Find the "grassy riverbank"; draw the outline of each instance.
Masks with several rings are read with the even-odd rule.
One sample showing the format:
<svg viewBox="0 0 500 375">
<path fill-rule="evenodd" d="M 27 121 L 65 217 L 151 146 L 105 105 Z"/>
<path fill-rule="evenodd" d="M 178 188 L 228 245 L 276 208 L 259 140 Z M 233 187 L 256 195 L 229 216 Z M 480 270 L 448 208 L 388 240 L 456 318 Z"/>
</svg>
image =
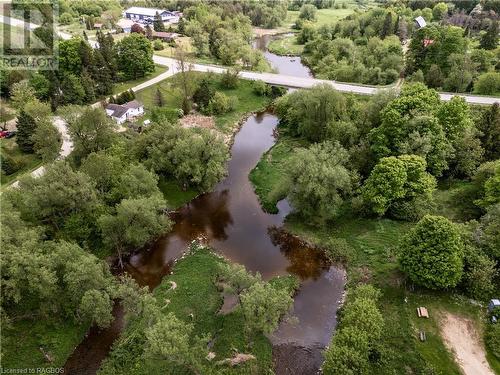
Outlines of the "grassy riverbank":
<svg viewBox="0 0 500 375">
<path fill-rule="evenodd" d="M 166 277 L 153 293 L 155 299 L 162 308 L 162 314 L 174 313 L 177 318 L 194 326 L 194 334 L 199 336 L 208 335 L 211 339 L 211 350 L 216 356 L 212 361 L 204 360 L 204 365 L 220 374 L 260 374 L 269 373 L 272 369 L 272 350 L 271 343 L 263 334 L 252 332 L 247 336 L 242 312 L 239 306 L 227 315 L 217 314 L 223 302 L 222 294 L 215 282 L 220 271 L 220 266 L 228 262 L 203 246 L 196 248 L 177 262 L 173 269 L 172 275 Z M 132 320 L 119 340 L 115 344 L 111 354 L 100 371 L 99 375 L 124 374 L 190 374 L 184 367 L 174 365 L 170 362 L 160 360 L 150 361 L 143 358 L 145 340 L 144 333 L 145 327 Z M 256 359 L 250 360 L 233 368 L 227 365 L 217 364 L 218 361 L 232 357 L 236 353 L 245 353 L 254 355 Z M 286 288 L 291 294 L 295 283 L 291 277 L 272 280 L 276 288 Z M 177 286 L 172 289 L 172 282 Z"/>
<path fill-rule="evenodd" d="M 268 48 L 270 52 L 278 55 L 297 56 L 302 54 L 305 45 L 298 44 L 297 39 L 295 35 L 289 36 L 273 40 L 269 43 Z"/>
<path fill-rule="evenodd" d="M 237 88 L 231 89 L 223 87 L 220 81 L 221 76 L 216 74 L 193 72 L 191 74 L 197 79 L 204 77 L 211 77 L 211 86 L 217 91 L 221 92 L 230 97 L 236 97 L 234 109 L 224 114 L 214 116 L 215 125 L 217 129 L 226 134 L 232 134 L 237 128 L 238 121 L 246 114 L 265 108 L 270 102 L 269 97 L 257 95 L 253 90 L 253 85 L 252 81 L 244 80 L 239 80 Z M 147 88 L 136 93 L 137 100 L 141 101 L 144 104 L 147 117 L 149 111 L 157 105 L 155 102 L 157 90 L 160 91 L 165 102 L 165 107 L 173 109 L 180 108 L 182 99 L 181 94 L 172 84 L 176 77 L 171 77 L 163 81 Z"/>
<path fill-rule="evenodd" d="M 350 216 L 344 217 L 331 224 L 319 227 L 310 226 L 299 218 L 292 215 L 287 219 L 285 228 L 320 247 L 325 247 L 331 238 L 344 238 L 353 251 L 347 264 L 349 281 L 347 285 L 354 285 L 360 282 L 369 283 L 381 289 L 383 294 L 378 306 L 385 319 L 385 327 L 380 346 L 385 360 L 371 369 L 371 374 L 407 373 L 410 368 L 412 373 L 421 373 L 431 366 L 440 374 L 461 374 L 451 352 L 445 346 L 440 329 L 444 316 L 449 313 L 470 320 L 477 332 L 481 335 L 485 320 L 485 308 L 454 292 L 436 292 L 417 288 L 406 281 L 399 269 L 396 257 L 396 248 L 403 235 L 415 224 L 413 223 L 385 219 L 357 218 Z M 264 208 L 268 211 L 275 212 L 276 202 L 284 197 L 284 186 L 286 179 L 285 165 L 296 148 L 307 145 L 307 142 L 282 136 L 271 150 L 265 154 L 250 175 L 251 180 Z M 459 197 L 465 196 L 471 184 L 459 181 L 445 184 L 435 193 L 436 214 L 443 215 L 455 221 L 467 220 L 473 208 Z M 431 319 L 424 320 L 417 317 L 416 310 L 420 306 L 427 306 Z M 427 341 L 419 342 L 417 335 L 420 330 L 426 331 Z M 498 363 L 490 354 L 488 359 L 492 368 L 499 370 Z"/>
</svg>

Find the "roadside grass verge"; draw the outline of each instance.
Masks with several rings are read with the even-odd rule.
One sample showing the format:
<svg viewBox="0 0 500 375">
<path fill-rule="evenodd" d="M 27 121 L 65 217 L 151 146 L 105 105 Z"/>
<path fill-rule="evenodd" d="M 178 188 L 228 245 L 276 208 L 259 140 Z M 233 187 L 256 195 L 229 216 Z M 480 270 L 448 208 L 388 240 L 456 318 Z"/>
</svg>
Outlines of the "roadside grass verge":
<svg viewBox="0 0 500 375">
<path fill-rule="evenodd" d="M 5 138 L 0 140 L 0 156 L 4 164 L 6 159 L 7 159 L 15 165 L 17 169 L 15 172 L 8 175 L 5 174 L 4 168 L 2 168 L 0 179 L 2 188 L 8 185 L 14 181 L 20 176 L 30 172 L 42 165 L 42 160 L 34 153 L 25 153 L 20 150 L 16 142 L 16 137 L 7 139 Z"/>
<path fill-rule="evenodd" d="M 211 351 L 217 355 L 211 362 L 204 360 L 204 364 L 218 374 L 260 374 L 269 373 L 272 369 L 272 351 L 271 342 L 262 334 L 253 332 L 246 335 L 243 315 L 239 307 L 226 315 L 217 314 L 223 302 L 222 294 L 215 283 L 221 265 L 228 262 L 205 247 L 199 247 L 190 252 L 176 263 L 170 276 L 164 278 L 162 282 L 152 293 L 165 314 L 174 313 L 177 318 L 194 325 L 194 334 L 200 336 L 207 335 L 211 337 Z M 189 373 L 183 368 L 161 360 L 145 361 L 142 355 L 144 348 L 144 327 L 135 325 L 132 321 L 115 345 L 99 374 L 180 374 Z M 224 365 L 217 365 L 216 362 L 233 356 L 236 352 L 252 354 L 257 358 L 243 363 L 236 367 L 228 367 Z M 287 278 L 273 279 L 275 287 L 286 288 L 292 293 Z M 173 290 L 171 282 L 175 282 L 177 287 Z M 141 333 L 137 337 L 136 332 Z"/>
<path fill-rule="evenodd" d="M 144 77 L 139 78 L 135 80 L 131 80 L 115 83 L 113 87 L 113 94 L 117 94 L 128 90 L 140 84 L 156 77 L 162 73 L 166 72 L 167 68 L 159 65 L 155 65 L 155 70 L 150 74 Z"/>
</svg>

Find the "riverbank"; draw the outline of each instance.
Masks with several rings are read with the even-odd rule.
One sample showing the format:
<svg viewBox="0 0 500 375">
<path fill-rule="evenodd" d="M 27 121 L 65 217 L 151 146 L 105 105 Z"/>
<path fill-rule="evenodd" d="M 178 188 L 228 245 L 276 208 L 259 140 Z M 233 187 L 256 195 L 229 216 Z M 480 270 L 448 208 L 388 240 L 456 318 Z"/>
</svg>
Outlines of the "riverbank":
<svg viewBox="0 0 500 375">
<path fill-rule="evenodd" d="M 206 247 L 194 245 L 193 250 L 182 256 L 173 266 L 171 275 L 165 277 L 152 294 L 162 309 L 163 314 L 174 313 L 177 318 L 194 326 L 193 335 L 210 337 L 209 351 L 214 354 L 213 359 L 203 359 L 203 365 L 214 371 L 220 371 L 225 374 L 258 373 L 266 373 L 272 370 L 272 345 L 265 335 L 255 332 L 248 334 L 245 330 L 245 322 L 242 311 L 239 305 L 227 314 L 219 314 L 224 301 L 224 294 L 216 282 L 222 266 L 229 264 L 227 260 L 216 254 Z M 99 375 L 124 374 L 181 374 L 186 373 L 184 366 L 167 361 L 157 360 L 150 362 L 143 357 L 145 341 L 143 331 L 147 328 L 132 320 L 114 346 L 113 350 L 100 371 Z M 293 294 L 297 284 L 291 276 L 283 278 L 276 278 L 270 281 L 273 286 Z M 234 357 L 235 353 L 243 353 L 255 357 L 235 367 L 220 363 L 221 360 Z"/>
<path fill-rule="evenodd" d="M 369 283 L 380 289 L 383 293 L 378 306 L 384 317 L 385 328 L 379 346 L 385 360 L 371 367 L 370 374 L 404 373 L 410 369 L 415 373 L 425 372 L 430 365 L 439 373 L 460 375 L 460 369 L 444 342 L 441 330 L 441 319 L 448 312 L 471 320 L 480 334 L 485 324 L 485 307 L 455 292 L 434 292 L 420 288 L 406 282 L 404 276 L 399 270 L 395 252 L 402 237 L 414 224 L 390 219 L 358 218 L 348 215 L 338 219 L 333 223 L 318 227 L 309 225 L 292 214 L 287 218 L 284 228 L 321 248 L 328 249 L 332 238 L 345 240 L 346 246 L 342 252 L 331 252 L 346 264 L 349 288 L 360 283 Z M 285 196 L 283 187 L 286 180 L 286 171 L 284 167 L 296 148 L 307 146 L 305 141 L 284 136 L 280 136 L 275 146 L 264 155 L 250 175 L 251 180 L 263 206 L 267 211 L 275 212 L 277 202 Z M 457 198 L 468 189 L 470 183 L 462 182 L 453 182 L 437 190 L 435 198 L 437 205 L 435 214 L 443 215 L 455 221 L 461 221 L 465 219 L 457 212 Z M 431 317 L 426 320 L 418 319 L 415 309 L 420 306 L 427 306 Z M 420 342 L 416 334 L 421 330 L 426 331 L 427 342 Z M 488 354 L 488 359 L 492 368 L 498 369 L 498 361 Z"/>
<path fill-rule="evenodd" d="M 269 43 L 267 47 L 269 52 L 282 56 L 300 56 L 304 49 L 304 45 L 298 44 L 296 35 L 289 35 L 280 38 L 274 39 Z"/>
</svg>

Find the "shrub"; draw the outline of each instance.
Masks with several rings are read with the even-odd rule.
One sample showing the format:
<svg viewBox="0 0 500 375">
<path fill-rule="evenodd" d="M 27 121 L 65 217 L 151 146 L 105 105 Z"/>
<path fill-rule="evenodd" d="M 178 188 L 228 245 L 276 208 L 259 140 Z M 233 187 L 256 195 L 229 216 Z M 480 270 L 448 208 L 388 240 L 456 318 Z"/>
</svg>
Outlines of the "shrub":
<svg viewBox="0 0 500 375">
<path fill-rule="evenodd" d="M 65 12 L 61 14 L 59 18 L 59 23 L 63 25 L 69 25 L 73 20 L 73 18 L 70 13 L 66 12 Z"/>
<path fill-rule="evenodd" d="M 264 96 L 269 94 L 269 87 L 265 82 L 261 80 L 256 80 L 258 81 L 253 81 L 253 89 L 254 93 L 260 96 Z"/>
<path fill-rule="evenodd" d="M 162 41 L 157 39 L 153 43 L 153 49 L 157 51 L 165 49 L 164 48 L 164 46 Z"/>
<path fill-rule="evenodd" d="M 341 238 L 332 238 L 327 241 L 325 252 L 328 258 L 333 262 L 338 262 L 347 263 L 352 262 L 355 258 L 356 254 L 354 249 L 345 239 Z"/>
<path fill-rule="evenodd" d="M 229 89 L 233 89 L 237 87 L 238 85 L 238 77 L 239 71 L 235 68 L 231 68 L 226 70 L 223 74 L 221 79 L 221 83 L 222 87 Z"/>
<path fill-rule="evenodd" d="M 485 338 L 486 344 L 496 358 L 500 359 L 500 323 L 496 323 L 498 324 L 489 324 L 487 329 L 486 332 Z"/>
<path fill-rule="evenodd" d="M 230 111 L 231 109 L 231 105 L 230 98 L 226 95 L 220 92 L 216 92 L 210 101 L 208 107 L 208 112 L 211 113 L 218 115 L 226 113 Z"/>
<path fill-rule="evenodd" d="M 1 164 L 1 168 L 6 175 L 10 175 L 16 172 L 21 169 L 22 165 L 16 160 L 14 158 L 7 156 L 3 156 Z"/>
<path fill-rule="evenodd" d="M 477 81 L 474 86 L 474 92 L 479 94 L 492 95 L 500 92 L 500 73 L 494 72 L 490 72 L 482 74 L 478 77 Z"/>
</svg>

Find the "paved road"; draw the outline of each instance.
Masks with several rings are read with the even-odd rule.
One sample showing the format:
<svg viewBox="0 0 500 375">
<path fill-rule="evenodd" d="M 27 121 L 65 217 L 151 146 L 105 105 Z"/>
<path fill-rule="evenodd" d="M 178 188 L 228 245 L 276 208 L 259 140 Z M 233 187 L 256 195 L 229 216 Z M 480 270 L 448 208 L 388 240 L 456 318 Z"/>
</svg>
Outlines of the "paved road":
<svg viewBox="0 0 500 375">
<path fill-rule="evenodd" d="M 59 116 L 55 116 L 53 119 L 53 124 L 61 134 L 62 143 L 58 159 L 60 160 L 66 157 L 72 152 L 73 148 L 73 143 L 69 135 L 66 122 Z M 42 176 L 45 172 L 45 166 L 41 166 L 31 172 L 31 176 L 36 178 Z M 19 181 L 17 180 L 9 185 L 9 187 L 19 187 Z"/>
<path fill-rule="evenodd" d="M 330 85 L 339 91 L 367 95 L 372 95 L 381 90 L 381 88 L 376 86 L 360 85 L 345 83 L 339 83 L 334 81 L 290 76 L 279 74 L 242 71 L 239 75 L 243 78 L 253 80 L 261 80 L 270 84 L 283 86 L 293 88 L 309 88 L 317 84 L 326 83 Z M 175 59 L 153 55 L 154 63 L 169 67 L 168 72 L 162 74 L 149 81 L 145 82 L 133 89 L 136 91 L 142 89 L 158 82 L 176 73 L 178 68 Z M 442 100 L 448 101 L 454 96 L 461 96 L 468 102 L 472 104 L 477 104 L 490 105 L 497 102 L 500 103 L 500 98 L 484 96 L 448 93 L 439 93 Z M 38 27 L 37 25 L 30 23 L 25 23 L 21 20 L 16 19 L 0 15 L 0 22 L 22 27 L 27 27 L 31 29 Z M 220 67 L 200 64 L 194 64 L 193 69 L 197 71 L 222 73 L 226 70 Z M 68 39 L 72 37 L 70 34 L 58 31 L 58 35 L 64 39 Z M 97 43 L 93 41 L 88 41 L 94 48 Z"/>
<path fill-rule="evenodd" d="M 325 83 L 330 85 L 339 91 L 367 95 L 372 95 L 384 89 L 376 86 L 359 85 L 312 78 L 297 77 L 271 73 L 261 73 L 255 72 L 243 71 L 239 73 L 242 78 L 253 80 L 261 80 L 267 83 L 282 86 L 293 88 L 309 88 L 318 84 Z M 461 96 L 468 102 L 472 104 L 477 104 L 490 105 L 496 102 L 500 103 L 500 98 L 494 97 L 471 95 L 465 94 L 445 93 L 438 93 L 443 101 L 448 101 L 454 96 Z M 155 63 L 159 65 L 168 66 L 172 75 L 178 71 L 175 59 L 154 55 L 153 58 Z M 193 70 L 204 72 L 224 73 L 225 68 L 210 65 L 198 64 L 193 64 Z M 389 86 L 386 88 L 393 88 L 396 86 Z"/>
</svg>

